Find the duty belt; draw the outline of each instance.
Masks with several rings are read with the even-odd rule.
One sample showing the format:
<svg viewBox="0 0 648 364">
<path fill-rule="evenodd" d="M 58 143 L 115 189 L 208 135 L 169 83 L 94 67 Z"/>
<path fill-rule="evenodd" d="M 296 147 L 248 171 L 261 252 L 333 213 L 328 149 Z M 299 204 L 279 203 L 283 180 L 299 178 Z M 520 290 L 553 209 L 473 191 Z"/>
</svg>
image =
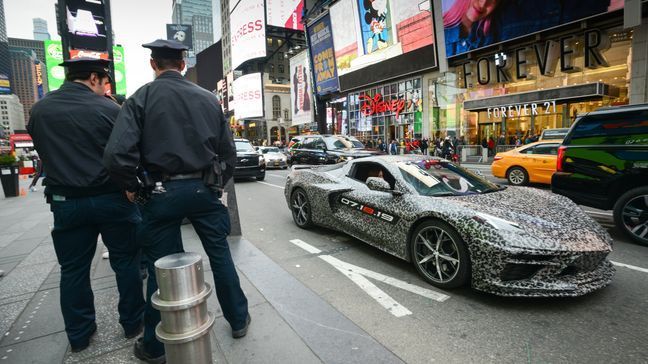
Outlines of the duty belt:
<svg viewBox="0 0 648 364">
<path fill-rule="evenodd" d="M 198 179 L 202 178 L 203 174 L 202 172 L 196 172 L 192 173 L 184 174 L 164 175 L 164 176 L 163 180 L 166 181 L 181 180 L 194 179 Z"/>
</svg>

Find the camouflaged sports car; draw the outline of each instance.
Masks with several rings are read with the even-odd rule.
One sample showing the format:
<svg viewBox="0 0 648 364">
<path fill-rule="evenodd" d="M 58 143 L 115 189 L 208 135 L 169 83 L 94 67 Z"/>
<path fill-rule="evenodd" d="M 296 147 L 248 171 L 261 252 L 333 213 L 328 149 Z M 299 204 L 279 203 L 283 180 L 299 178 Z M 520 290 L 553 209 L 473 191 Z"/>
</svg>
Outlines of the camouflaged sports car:
<svg viewBox="0 0 648 364">
<path fill-rule="evenodd" d="M 612 249 L 612 239 L 603 228 L 567 198 L 537 189 L 499 186 L 445 160 L 431 157 L 410 155 L 370 157 L 330 166 L 294 168 L 286 181 L 285 196 L 295 222 L 301 229 L 317 225 L 344 232 L 411 263 L 425 280 L 439 288 L 454 288 L 470 283 L 475 289 L 505 296 L 579 296 L 603 287 L 611 282 L 615 269 L 607 258 Z"/>
</svg>

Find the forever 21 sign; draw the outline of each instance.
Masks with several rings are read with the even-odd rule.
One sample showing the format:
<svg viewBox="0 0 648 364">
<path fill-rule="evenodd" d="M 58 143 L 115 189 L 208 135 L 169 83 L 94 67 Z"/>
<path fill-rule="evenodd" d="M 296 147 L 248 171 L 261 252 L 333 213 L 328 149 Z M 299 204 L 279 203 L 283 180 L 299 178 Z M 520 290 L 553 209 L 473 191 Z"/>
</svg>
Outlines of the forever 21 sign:
<svg viewBox="0 0 648 364">
<path fill-rule="evenodd" d="M 578 36 L 574 35 L 565 36 L 555 40 L 549 40 L 529 46 L 520 47 L 508 52 L 504 51 L 488 57 L 481 57 L 474 61 L 465 63 L 458 67 L 460 72 L 464 75 L 462 88 L 468 88 L 474 86 L 476 82 L 481 85 L 486 85 L 494 83 L 505 83 L 513 81 L 513 73 L 517 80 L 530 78 L 529 69 L 531 64 L 536 64 L 541 75 L 549 77 L 553 76 L 559 62 L 561 72 L 570 73 L 580 71 L 574 64 L 574 57 L 580 55 L 584 56 L 584 67 L 589 68 L 595 68 L 601 66 L 607 67 L 608 63 L 600 52 L 609 47 L 610 39 L 604 32 L 598 29 L 590 29 Z M 580 41 L 584 42 L 582 48 L 576 46 Z"/>
</svg>

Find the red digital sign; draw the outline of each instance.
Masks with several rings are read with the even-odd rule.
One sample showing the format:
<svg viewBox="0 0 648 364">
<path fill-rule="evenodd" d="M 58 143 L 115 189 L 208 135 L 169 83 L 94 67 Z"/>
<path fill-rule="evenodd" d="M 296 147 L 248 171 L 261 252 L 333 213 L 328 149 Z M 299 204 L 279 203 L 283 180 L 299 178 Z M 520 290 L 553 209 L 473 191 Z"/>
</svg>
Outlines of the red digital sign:
<svg viewBox="0 0 648 364">
<path fill-rule="evenodd" d="M 383 96 L 380 94 L 376 94 L 373 98 L 367 95 L 360 95 L 360 100 L 363 101 L 360 108 L 363 115 L 367 116 L 371 116 L 377 114 L 381 114 L 390 111 L 395 114 L 396 118 L 404 110 L 405 106 L 405 100 L 401 99 L 393 99 L 389 101 L 383 100 Z"/>
</svg>

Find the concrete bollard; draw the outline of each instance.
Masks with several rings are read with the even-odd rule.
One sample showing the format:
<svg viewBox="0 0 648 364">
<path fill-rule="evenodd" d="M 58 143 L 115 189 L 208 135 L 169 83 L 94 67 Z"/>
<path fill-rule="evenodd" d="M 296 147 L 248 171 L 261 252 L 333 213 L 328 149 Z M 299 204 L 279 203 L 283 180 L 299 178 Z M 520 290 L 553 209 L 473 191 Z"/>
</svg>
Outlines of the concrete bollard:
<svg viewBox="0 0 648 364">
<path fill-rule="evenodd" d="M 214 323 L 214 317 L 207 309 L 207 299 L 212 292 L 211 286 L 204 282 L 204 275 L 201 255 L 194 253 L 178 253 L 161 258 L 155 262 L 156 276 L 159 289 L 151 298 L 152 307 L 160 311 L 161 321 L 156 328 L 156 336 L 165 346 L 167 364 L 212 364 L 212 357 L 210 335 L 211 329 Z"/>
</svg>

